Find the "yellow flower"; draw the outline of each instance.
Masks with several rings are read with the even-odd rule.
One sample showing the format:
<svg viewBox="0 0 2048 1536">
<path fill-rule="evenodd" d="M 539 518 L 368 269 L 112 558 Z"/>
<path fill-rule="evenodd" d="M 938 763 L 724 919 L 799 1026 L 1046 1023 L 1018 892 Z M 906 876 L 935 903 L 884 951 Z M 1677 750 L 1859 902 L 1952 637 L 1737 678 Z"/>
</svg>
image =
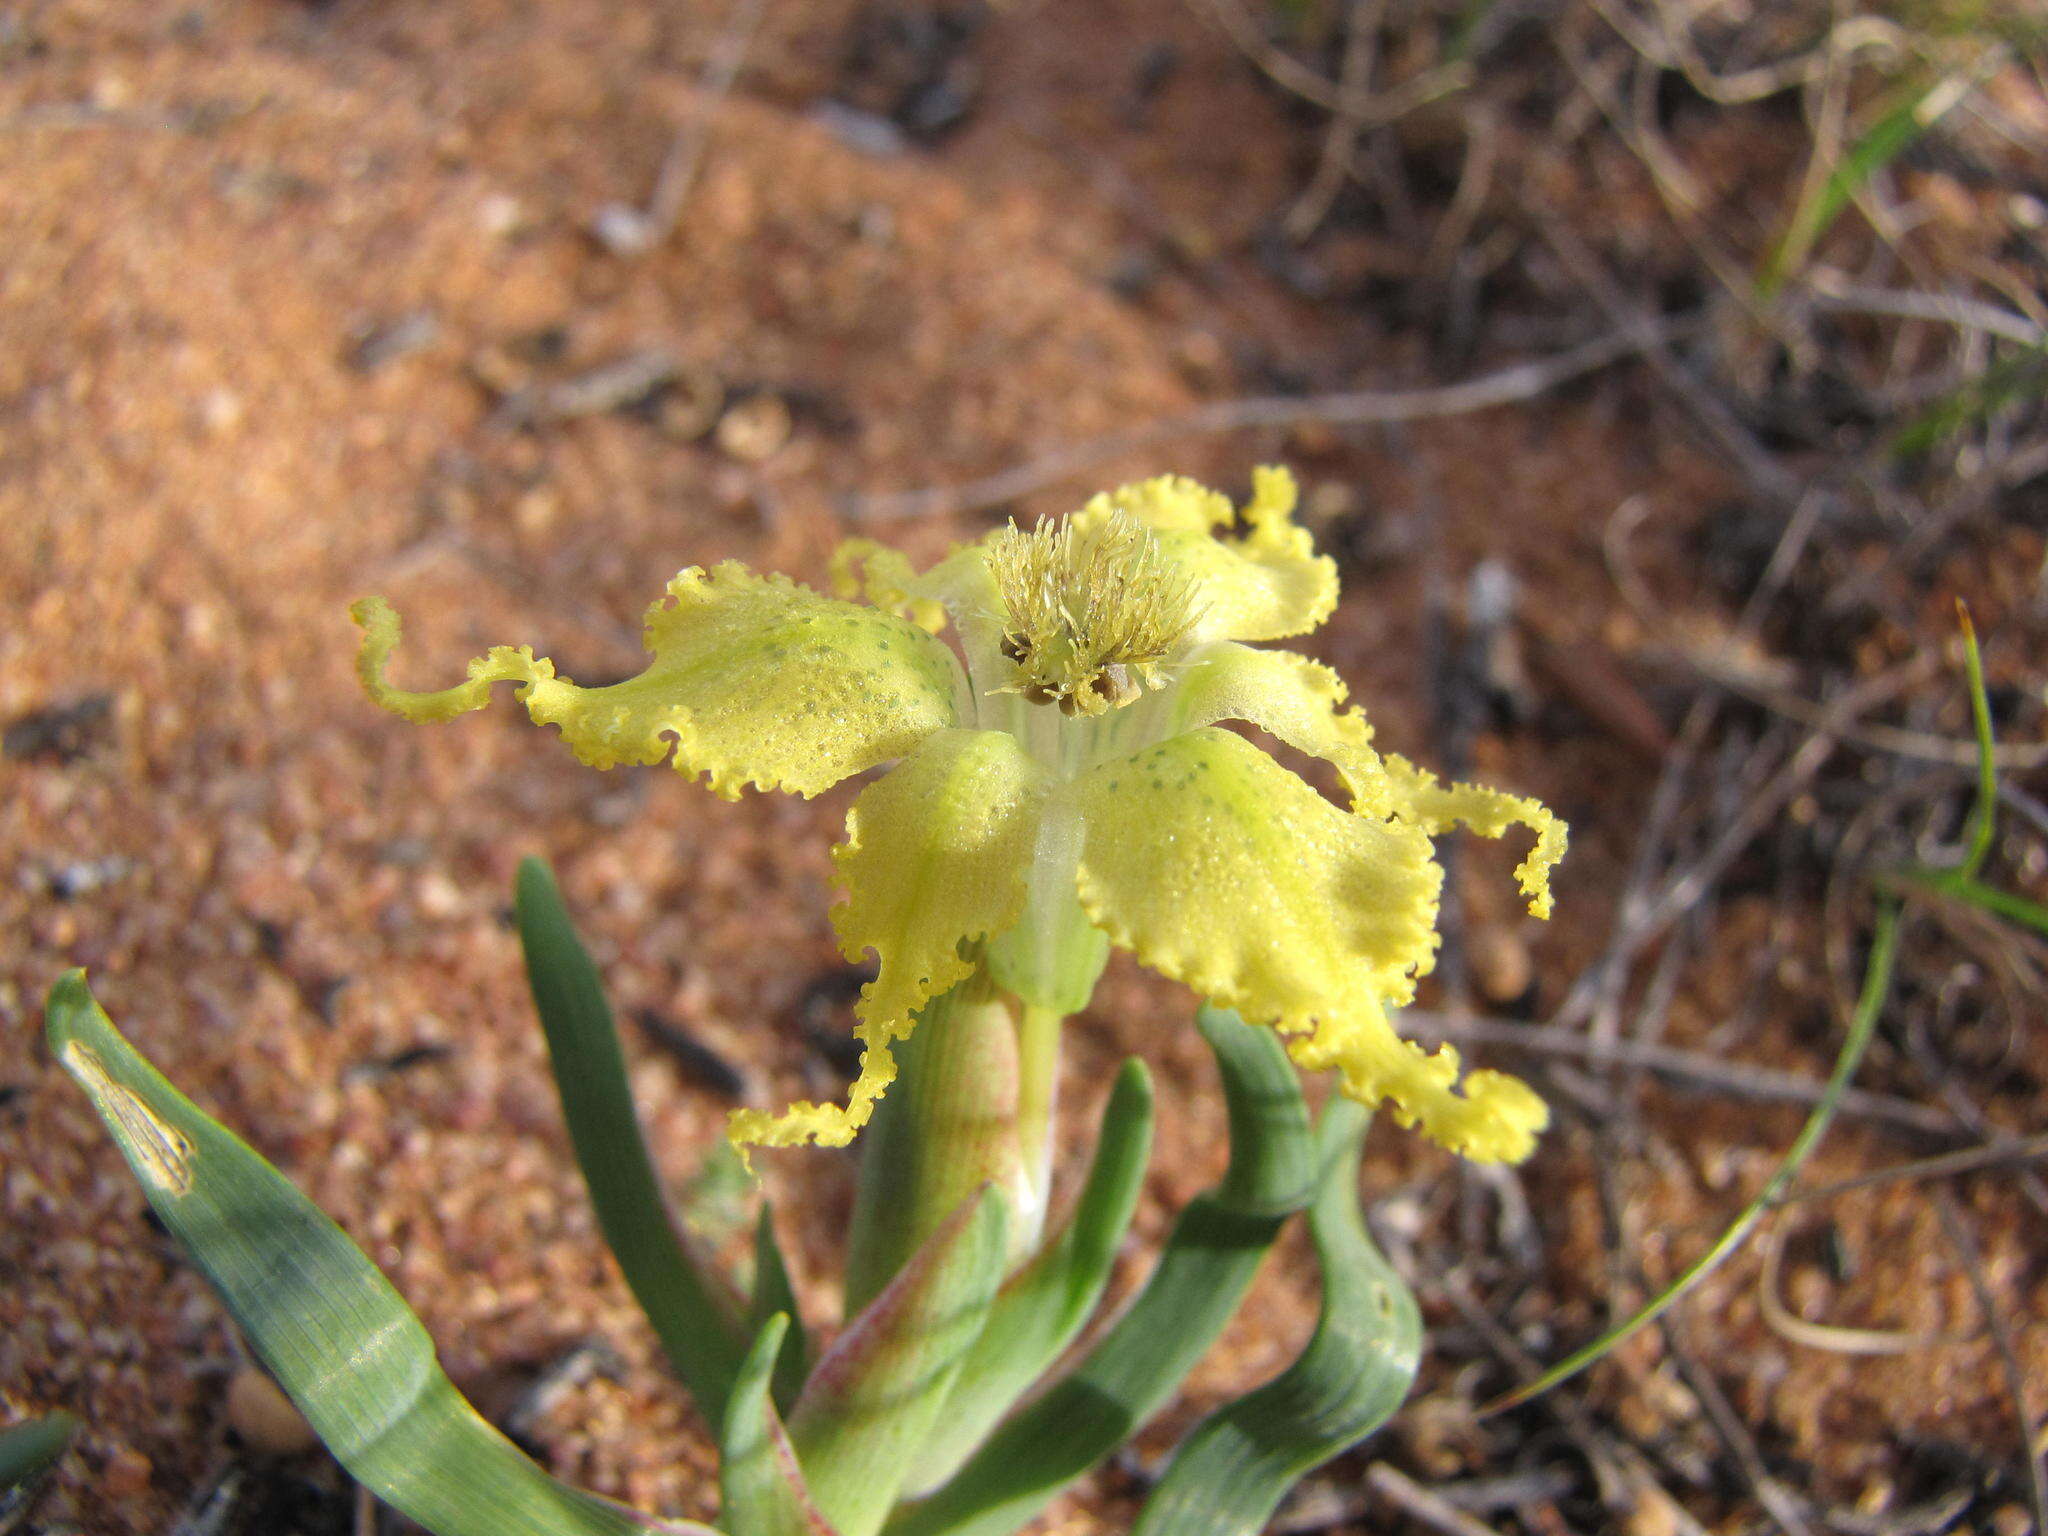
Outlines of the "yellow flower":
<svg viewBox="0 0 2048 1536">
<path fill-rule="evenodd" d="M 1549 915 L 1548 872 L 1564 852 L 1564 826 L 1534 800 L 1439 780 L 1399 757 L 1380 755 L 1335 673 L 1303 656 L 1253 645 L 1312 630 L 1336 605 L 1336 569 L 1294 522 L 1295 485 L 1285 470 L 1261 469 L 1244 511 L 1186 478 L 1162 477 L 1096 497 L 1071 517 L 1027 533 L 1007 526 L 918 574 L 897 551 L 852 540 L 833 562 L 837 598 L 732 563 L 680 573 L 646 615 L 647 670 L 615 686 L 580 688 L 526 648 L 499 647 L 470 664 L 468 682 L 436 693 L 408 693 L 384 681 L 399 619 L 380 598 L 357 603 L 363 684 L 380 704 L 413 720 L 439 720 L 482 707 L 494 682 L 513 681 L 528 711 L 592 766 L 670 761 L 729 799 L 748 786 L 809 794 L 893 760 L 857 797 L 835 857 L 847 899 L 831 912 L 846 954 L 880 963 L 858 1009 L 864 1064 L 845 1105 L 796 1104 L 779 1115 L 736 1110 L 731 1134 L 742 1145 L 845 1144 L 896 1075 L 890 1045 L 910 1035 L 919 1009 L 987 964 L 999 982 L 1040 1005 L 1078 1006 L 1101 963 L 1101 935 L 1217 1003 L 1283 1032 L 1298 1064 L 1337 1072 L 1343 1091 L 1477 1160 L 1520 1160 L 1548 1119 L 1543 1103 L 1522 1081 L 1488 1070 L 1464 1075 L 1451 1047 L 1428 1053 L 1397 1035 L 1390 1017 L 1433 963 L 1440 879 L 1429 838 L 1457 823 L 1492 837 L 1519 822 L 1537 833 L 1518 878 L 1534 912 Z M 1343 810 L 1221 722 L 1245 722 L 1335 766 L 1352 804 Z M 959 651 L 936 636 L 950 622 Z"/>
</svg>

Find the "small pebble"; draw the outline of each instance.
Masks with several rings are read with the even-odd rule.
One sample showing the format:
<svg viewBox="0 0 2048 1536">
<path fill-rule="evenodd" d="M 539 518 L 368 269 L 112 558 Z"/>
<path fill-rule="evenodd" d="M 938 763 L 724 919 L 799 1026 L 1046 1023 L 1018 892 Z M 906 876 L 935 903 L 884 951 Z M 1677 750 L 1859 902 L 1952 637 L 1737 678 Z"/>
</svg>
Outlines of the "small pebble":
<svg viewBox="0 0 2048 1536">
<path fill-rule="evenodd" d="M 310 1450 L 317 1438 L 302 1413 L 267 1373 L 250 1365 L 236 1370 L 227 1387 L 227 1417 L 232 1428 L 251 1450 L 271 1456 L 291 1456 Z"/>
<path fill-rule="evenodd" d="M 494 193 L 483 198 L 477 209 L 478 228 L 488 237 L 496 239 L 510 238 L 522 230 L 528 222 L 525 209 L 516 197 L 505 193 Z"/>
<path fill-rule="evenodd" d="M 1527 995 L 1534 978 L 1533 962 L 1526 941 L 1513 928 L 1503 925 L 1485 925 L 1474 930 L 1468 940 L 1467 957 L 1471 975 L 1480 993 L 1491 1003 L 1505 1005 L 1518 1001 Z"/>
<path fill-rule="evenodd" d="M 203 435 L 212 436 L 226 435 L 240 425 L 245 415 L 245 406 L 241 397 L 232 390 L 224 387 L 218 387 L 207 391 L 200 397 L 194 409 L 194 424 Z"/>
<path fill-rule="evenodd" d="M 1632 1483 L 1630 1507 L 1621 1522 L 1622 1529 L 1630 1536 L 1678 1536 L 1687 1526 L 1684 1512 L 1666 1492 L 1646 1475 Z"/>
<path fill-rule="evenodd" d="M 743 400 L 730 407 L 719 420 L 715 435 L 718 446 L 731 457 L 746 463 L 760 463 L 771 457 L 785 445 L 791 433 L 792 423 L 789 409 L 782 397 L 763 392 Z"/>
<path fill-rule="evenodd" d="M 673 441 L 694 442 L 711 432 L 721 419 L 725 400 L 725 385 L 714 372 L 702 368 L 686 368 L 679 373 L 673 387 L 658 398 L 655 408 L 655 419 L 659 430 Z"/>
<path fill-rule="evenodd" d="M 111 1451 L 97 1481 L 97 1491 L 112 1500 L 125 1500 L 138 1498 L 149 1490 L 154 1472 L 153 1464 L 147 1457 L 130 1447 L 121 1445 Z"/>
<path fill-rule="evenodd" d="M 9 760 L 32 761 L 63 765 L 84 757 L 110 736 L 114 702 L 112 694 L 98 693 L 30 711 L 8 723 L 0 733 L 0 756 Z"/>
</svg>

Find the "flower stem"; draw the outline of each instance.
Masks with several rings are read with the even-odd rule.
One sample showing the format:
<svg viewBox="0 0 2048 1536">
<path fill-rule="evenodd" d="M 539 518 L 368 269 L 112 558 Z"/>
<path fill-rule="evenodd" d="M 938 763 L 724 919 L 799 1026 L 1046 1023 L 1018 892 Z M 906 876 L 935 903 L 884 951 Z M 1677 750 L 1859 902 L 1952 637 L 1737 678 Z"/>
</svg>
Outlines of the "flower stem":
<svg viewBox="0 0 2048 1536">
<path fill-rule="evenodd" d="M 984 968 L 926 1007 L 915 1031 L 898 1051 L 900 1074 L 864 1135 L 861 1173 L 850 1232 L 846 1279 L 846 1310 L 849 1317 L 877 1295 L 930 1233 L 981 1184 L 993 1183 L 1010 1205 L 1009 1247 L 1013 1263 L 1035 1247 L 1044 1219 L 1058 1019 L 1036 1017 L 994 986 Z"/>
<path fill-rule="evenodd" d="M 1019 1069 L 1016 1120 L 1016 1135 L 1030 1196 L 1029 1207 L 1014 1213 L 1013 1220 L 1028 1228 L 1028 1242 L 1034 1245 L 1043 1225 L 1050 1194 L 1053 1119 L 1057 1100 L 1060 1033 L 1065 1015 L 1054 1009 L 1020 1001 L 1017 1031 Z"/>
</svg>

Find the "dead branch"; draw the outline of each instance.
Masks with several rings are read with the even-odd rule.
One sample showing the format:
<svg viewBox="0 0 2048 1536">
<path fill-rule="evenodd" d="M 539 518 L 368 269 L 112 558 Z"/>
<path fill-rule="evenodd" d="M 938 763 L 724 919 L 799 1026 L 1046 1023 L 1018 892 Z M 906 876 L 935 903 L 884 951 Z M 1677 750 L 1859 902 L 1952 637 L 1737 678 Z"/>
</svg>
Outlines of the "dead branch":
<svg viewBox="0 0 2048 1536">
<path fill-rule="evenodd" d="M 875 522 L 974 512 L 1029 495 L 1109 460 L 1183 438 L 1312 423 L 1347 425 L 1402 422 L 1460 415 L 1535 399 L 1564 383 L 1659 345 L 1690 328 L 1687 322 L 1647 322 L 1643 327 L 1610 333 L 1553 356 L 1519 363 L 1455 384 L 1407 390 L 1366 390 L 1303 396 L 1265 396 L 1215 402 L 1145 426 L 1085 440 L 1004 471 L 962 484 L 850 498 L 843 509 L 856 521 Z"/>
</svg>

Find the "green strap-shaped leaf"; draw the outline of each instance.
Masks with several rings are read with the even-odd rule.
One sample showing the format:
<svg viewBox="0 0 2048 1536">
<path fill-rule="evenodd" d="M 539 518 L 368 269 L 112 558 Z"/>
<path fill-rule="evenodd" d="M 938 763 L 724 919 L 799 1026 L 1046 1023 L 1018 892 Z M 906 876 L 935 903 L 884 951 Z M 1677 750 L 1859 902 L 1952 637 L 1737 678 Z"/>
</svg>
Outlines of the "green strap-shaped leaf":
<svg viewBox="0 0 2048 1536">
<path fill-rule="evenodd" d="M 889 1536 L 1005 1536 L 1026 1522 L 1064 1486 L 1114 1451 L 1166 1402 L 1233 1316 L 1286 1216 L 1306 1203 L 1314 1187 L 1316 1164 L 1312 1133 L 1293 1067 L 1273 1031 L 1245 1026 L 1232 1013 L 1204 1007 L 1197 1024 L 1218 1058 L 1231 1119 L 1231 1167 L 1219 1187 L 1191 1201 L 1175 1224 L 1159 1264 L 1129 1309 L 1075 1369 L 1000 1427 L 955 1477 L 925 1500 L 902 1508 L 888 1525 Z"/>
<path fill-rule="evenodd" d="M 1165 1476 L 1148 1500 L 1132 1536 L 1255 1536 L 1301 1475 L 1354 1445 L 1384 1422 L 1405 1398 L 1418 1367 L 1421 1341 L 1420 1318 L 1412 1293 L 1381 1255 L 1365 1227 L 1356 1192 L 1357 1164 L 1370 1113 L 1348 1099 L 1331 1098 L 1317 1133 L 1324 1169 L 1309 1216 L 1325 1290 L 1317 1329 L 1299 1358 L 1277 1378 L 1205 1419 L 1179 1447 Z"/>
<path fill-rule="evenodd" d="M 779 1312 L 767 1319 L 741 1368 L 731 1392 L 721 1446 L 722 1518 L 730 1536 L 836 1536 L 809 1496 L 792 1446 L 771 1397 L 771 1384 L 783 1357 L 791 1318 Z"/>
<path fill-rule="evenodd" d="M 118 1034 L 75 970 L 53 988 L 47 1011 L 48 1042 L 58 1062 L 87 1092 L 158 1214 L 215 1288 L 261 1360 L 347 1470 L 373 1493 L 438 1536 L 707 1536 L 708 1526 L 656 1522 L 553 1479 L 472 1409 L 442 1371 L 427 1331 L 382 1274 L 340 1229 L 245 1143 L 194 1107 Z"/>
<path fill-rule="evenodd" d="M 34 1484 L 62 1453 L 79 1425 L 73 1415 L 57 1411 L 0 1430 L 0 1530 L 7 1529 L 6 1516 L 20 1512 L 20 1504 L 32 1490 Z"/>
<path fill-rule="evenodd" d="M 947 1217 L 868 1307 L 861 1312 L 818 1363 L 790 1417 L 790 1437 L 817 1508 L 846 1536 L 870 1536 L 879 1529 L 956 1379 L 961 1363 L 985 1322 L 1006 1262 L 1007 1205 L 992 1185 L 984 1185 Z"/>
<path fill-rule="evenodd" d="M 771 1206 L 764 1200 L 758 1216 L 754 1243 L 755 1269 L 750 1321 L 755 1328 L 758 1349 L 759 1330 L 778 1314 L 784 1319 L 784 1335 L 772 1374 L 771 1387 L 774 1405 L 784 1410 L 796 1401 L 808 1371 L 808 1341 L 794 1287 L 775 1231 Z"/>
<path fill-rule="evenodd" d="M 546 1038 L 564 1116 L 601 1230 L 674 1368 L 711 1424 L 721 1424 L 732 1382 L 749 1343 L 736 1294 L 672 1219 L 635 1116 L 621 1048 L 596 968 L 579 940 L 546 864 L 529 857 L 518 868 L 515 908 L 531 989 Z"/>
<path fill-rule="evenodd" d="M 1141 1061 L 1126 1062 L 1102 1114 L 1094 1163 L 1074 1210 L 1058 1236 L 1004 1285 L 905 1487 L 913 1496 L 942 1483 L 1077 1335 L 1098 1304 L 1136 1207 L 1150 1151 L 1154 1114 L 1151 1080 Z"/>
</svg>

